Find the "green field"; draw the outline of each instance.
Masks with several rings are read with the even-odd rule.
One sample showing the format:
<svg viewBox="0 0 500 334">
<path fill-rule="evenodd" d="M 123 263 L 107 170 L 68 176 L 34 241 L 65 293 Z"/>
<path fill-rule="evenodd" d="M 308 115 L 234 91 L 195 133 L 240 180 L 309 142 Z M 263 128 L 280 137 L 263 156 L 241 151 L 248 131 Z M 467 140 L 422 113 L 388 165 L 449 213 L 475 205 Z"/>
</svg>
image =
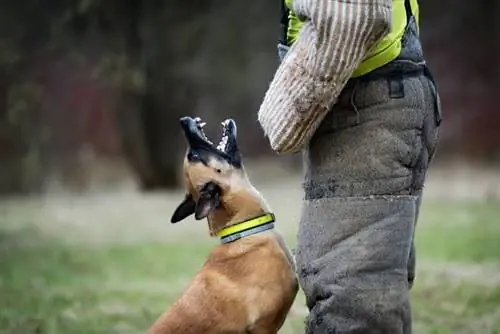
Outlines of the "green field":
<svg viewBox="0 0 500 334">
<path fill-rule="evenodd" d="M 111 194 L 52 197 L 41 199 L 12 199 L 0 203 L 0 333 L 72 333 L 143 333 L 159 314 L 173 302 L 202 263 L 207 252 L 218 241 L 208 238 L 206 224 L 191 220 L 175 225 L 169 225 L 170 215 L 181 193 L 145 195 L 131 193 Z M 443 201 L 425 200 L 417 232 L 418 256 L 418 273 L 413 295 L 414 333 L 500 333 L 500 202 L 482 203 Z M 295 182 L 283 182 L 261 188 L 277 214 L 279 227 L 293 248 L 300 205 L 300 192 Z M 302 333 L 303 321 L 306 311 L 301 294 L 281 333 Z"/>
</svg>

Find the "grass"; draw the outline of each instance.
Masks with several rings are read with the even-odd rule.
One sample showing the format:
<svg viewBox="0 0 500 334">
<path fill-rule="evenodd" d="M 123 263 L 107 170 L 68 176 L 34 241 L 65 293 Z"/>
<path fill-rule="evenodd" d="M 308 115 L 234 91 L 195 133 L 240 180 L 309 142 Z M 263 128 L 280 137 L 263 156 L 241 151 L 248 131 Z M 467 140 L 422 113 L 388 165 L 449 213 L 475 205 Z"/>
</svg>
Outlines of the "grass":
<svg viewBox="0 0 500 334">
<path fill-rule="evenodd" d="M 204 260 L 206 254 L 216 242 L 205 235 L 206 226 L 190 220 L 172 227 L 168 222 L 170 213 L 181 194 L 160 194 L 147 196 L 107 194 L 95 196 L 13 200 L 4 202 L 0 207 L 0 333 L 18 334 L 97 333 L 142 333 L 174 301 Z M 418 271 L 416 284 L 412 293 L 415 333 L 500 333 L 500 204 L 444 201 L 424 201 L 417 232 Z M 284 184 L 281 188 L 265 189 L 264 193 L 280 218 L 280 227 L 289 243 L 293 247 L 300 205 L 298 188 Z M 302 294 L 295 303 L 294 310 L 281 332 L 286 333 L 302 333 L 303 321 L 306 314 Z M 283 204 L 283 193 L 289 197 Z"/>
<path fill-rule="evenodd" d="M 498 219 L 500 212 L 500 203 L 433 202 L 424 204 L 422 217 L 416 232 L 418 262 L 417 280 L 413 292 L 413 310 L 417 332 L 423 333 L 500 333 L 500 226 Z"/>
<path fill-rule="evenodd" d="M 150 324 L 167 305 L 173 301 L 203 260 L 203 255 L 210 248 L 208 244 L 202 245 L 198 243 L 126 245 L 99 248 L 69 247 L 46 241 L 28 248 L 11 248 L 8 254 L 2 254 L 2 274 L 0 310 L 0 327 L 7 333 L 140 333 Z M 176 254 L 179 256 L 166 256 L 166 254 Z"/>
</svg>

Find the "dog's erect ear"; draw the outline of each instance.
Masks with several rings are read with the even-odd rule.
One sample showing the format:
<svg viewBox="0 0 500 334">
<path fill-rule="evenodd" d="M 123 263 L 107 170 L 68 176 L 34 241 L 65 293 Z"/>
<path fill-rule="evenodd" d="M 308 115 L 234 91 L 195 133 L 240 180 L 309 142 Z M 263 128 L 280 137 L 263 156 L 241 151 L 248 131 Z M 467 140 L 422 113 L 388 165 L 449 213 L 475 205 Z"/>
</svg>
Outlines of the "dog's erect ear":
<svg viewBox="0 0 500 334">
<path fill-rule="evenodd" d="M 171 223 L 176 223 L 184 219 L 189 216 L 195 212 L 196 203 L 195 203 L 191 194 L 186 194 L 185 198 L 184 199 L 178 206 L 174 212 L 171 218 Z"/>
<path fill-rule="evenodd" d="M 208 182 L 202 189 L 200 192 L 200 196 L 196 204 L 195 213 L 195 219 L 199 220 L 207 217 L 209 213 L 216 209 L 220 204 L 220 195 L 221 189 L 216 183 L 212 182 Z"/>
</svg>

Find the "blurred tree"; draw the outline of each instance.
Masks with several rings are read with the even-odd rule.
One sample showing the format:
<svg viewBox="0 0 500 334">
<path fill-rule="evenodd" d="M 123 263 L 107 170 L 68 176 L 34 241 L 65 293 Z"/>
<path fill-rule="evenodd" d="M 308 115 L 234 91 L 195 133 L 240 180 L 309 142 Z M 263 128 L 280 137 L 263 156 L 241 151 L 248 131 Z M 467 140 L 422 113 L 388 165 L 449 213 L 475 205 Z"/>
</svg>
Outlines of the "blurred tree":
<svg viewBox="0 0 500 334">
<path fill-rule="evenodd" d="M 1 38 L 0 79 L 1 124 L 5 129 L 0 145 L 9 146 L 13 153 L 0 152 L 2 161 L 12 161 L 3 165 L 3 175 L 10 185 L 0 182 L 0 188 L 10 191 L 14 189 L 29 191 L 40 189 L 46 174 L 61 170 L 58 165 L 78 166 L 79 152 L 89 141 L 82 132 L 89 112 L 95 113 L 94 107 L 82 99 L 84 95 L 73 91 L 81 90 L 86 68 L 93 67 L 97 79 L 112 88 L 114 96 L 108 107 L 116 111 L 116 122 L 122 143 L 121 148 L 143 189 L 168 188 L 178 184 L 179 160 L 185 146 L 178 127 L 178 117 L 188 114 L 199 115 L 210 120 L 233 117 L 241 124 L 251 124 L 241 132 L 244 149 L 251 154 L 261 153 L 266 140 L 260 135 L 255 114 L 261 96 L 276 64 L 268 59 L 275 59 L 275 35 L 275 16 L 279 7 L 262 0 L 249 5 L 211 1 L 173 1 L 145 0 L 117 1 L 82 0 L 62 1 L 10 0 L 0 3 Z M 40 180 L 28 182 L 24 170 L 29 170 Z M 14 123 L 7 115 L 21 113 L 25 116 Z M 31 168 L 17 168 L 28 163 Z M 256 26 L 256 18 L 264 20 Z M 94 86 L 102 91 L 97 81 Z M 30 130 L 21 132 L 21 126 Z"/>
<path fill-rule="evenodd" d="M 495 93 L 498 89 L 498 63 L 495 59 L 499 45 L 498 38 L 498 31 L 495 27 L 496 18 L 500 10 L 498 3 L 485 0 L 470 2 L 463 2 L 456 0 L 447 0 L 439 2 L 421 0 L 422 35 L 426 54 L 438 81 L 442 99 L 445 119 L 443 125 L 442 138 L 439 151 L 442 158 L 452 154 L 461 155 L 476 161 L 500 160 L 500 136 L 497 130 L 500 125 L 500 114 L 498 110 Z M 443 12 L 441 8 L 449 9 Z"/>
<path fill-rule="evenodd" d="M 13 193 L 39 191 L 42 187 L 45 165 L 43 160 L 44 128 L 41 116 L 39 111 L 43 89 L 32 76 L 40 46 L 46 43 L 51 27 L 51 15 L 41 15 L 32 1 L 2 1 L 0 5 L 0 154 L 1 158 L 0 169 L 0 193 Z M 47 10 L 48 14 L 53 11 Z"/>
<path fill-rule="evenodd" d="M 41 170 L 42 140 L 43 127 L 40 102 L 42 85 L 36 67 L 44 57 L 65 54 L 76 56 L 89 56 L 89 51 L 82 42 L 91 35 L 95 44 L 102 43 L 97 49 L 101 56 L 95 73 L 119 92 L 117 120 L 122 137 L 124 151 L 139 177 L 140 182 L 145 189 L 174 186 L 177 182 L 176 172 L 178 163 L 179 142 L 177 124 L 178 117 L 188 110 L 193 110 L 196 99 L 189 81 L 180 72 L 188 54 L 193 52 L 166 41 L 177 41 L 180 34 L 175 34 L 180 24 L 195 18 L 193 10 L 179 11 L 185 4 L 178 8 L 175 15 L 166 9 L 163 1 L 94 1 L 90 0 L 52 1 L 43 4 L 37 1 L 6 1 L 0 4 L 1 43 L 0 66 L 0 127 L 3 131 L 0 140 L 1 154 L 0 189 L 7 192 L 18 191 L 34 191 L 41 188 L 45 172 Z M 180 40 L 191 48 L 197 42 L 192 33 Z M 65 143 L 53 143 L 57 147 L 67 147 L 66 151 L 77 148 Z M 201 1 L 198 8 L 204 10 Z"/>
<path fill-rule="evenodd" d="M 143 190 L 175 187 L 178 182 L 179 161 L 185 146 L 178 125 L 178 118 L 183 115 L 198 115 L 209 121 L 208 136 L 218 135 L 212 124 L 227 117 L 235 118 L 239 125 L 242 150 L 249 156 L 273 155 L 256 121 L 256 111 L 277 66 L 276 45 L 279 26 L 279 2 L 260 0 L 249 2 L 226 1 L 98 0 L 2 0 L 0 8 L 0 193 L 41 191 L 48 177 L 56 173 L 69 174 L 65 179 L 77 180 L 86 171 L 89 149 L 99 156 L 115 158 L 125 156 Z M 436 2 L 421 0 L 422 33 L 426 54 L 439 82 L 446 119 L 441 152 L 456 149 L 480 152 L 482 156 L 498 154 L 498 108 L 494 99 L 498 80 L 494 49 L 499 47 L 498 23 L 493 19 L 498 11 L 498 5 L 486 7 L 486 1 L 466 2 L 451 0 Z M 298 158 L 281 157 L 285 164 Z"/>
</svg>

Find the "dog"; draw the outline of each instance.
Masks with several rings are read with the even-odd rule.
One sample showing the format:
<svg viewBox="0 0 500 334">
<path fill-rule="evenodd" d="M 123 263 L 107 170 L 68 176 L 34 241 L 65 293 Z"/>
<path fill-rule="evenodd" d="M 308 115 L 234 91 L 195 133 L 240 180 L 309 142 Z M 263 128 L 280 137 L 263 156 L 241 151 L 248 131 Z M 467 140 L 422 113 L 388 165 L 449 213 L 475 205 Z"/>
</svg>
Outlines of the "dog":
<svg viewBox="0 0 500 334">
<path fill-rule="evenodd" d="M 172 215 L 170 223 L 177 223 L 194 214 L 196 220 L 207 219 L 210 235 L 220 237 L 220 243 L 210 253 L 205 263 L 173 306 L 158 318 L 149 330 L 149 334 L 192 334 L 233 333 L 264 334 L 277 333 L 282 326 L 298 292 L 298 284 L 295 271 L 295 262 L 281 235 L 274 227 L 275 218 L 264 198 L 252 185 L 244 169 L 240 152 L 236 141 L 237 131 L 236 123 L 231 118 L 222 122 L 222 138 L 217 146 L 208 140 L 203 130 L 204 124 L 200 118 L 183 117 L 179 120 L 189 145 L 184 159 L 183 172 L 187 193 Z"/>
</svg>

